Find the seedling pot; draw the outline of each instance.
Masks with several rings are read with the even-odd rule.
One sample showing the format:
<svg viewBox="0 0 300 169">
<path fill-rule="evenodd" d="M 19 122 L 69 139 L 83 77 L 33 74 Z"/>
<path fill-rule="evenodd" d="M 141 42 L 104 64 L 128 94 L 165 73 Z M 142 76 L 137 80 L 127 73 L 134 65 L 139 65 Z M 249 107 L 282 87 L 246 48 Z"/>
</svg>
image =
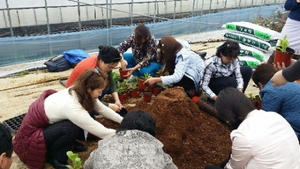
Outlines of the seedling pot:
<svg viewBox="0 0 300 169">
<path fill-rule="evenodd" d="M 146 84 L 142 84 L 145 82 L 145 79 L 139 79 L 138 82 L 139 89 L 144 90 L 146 88 Z"/>
<path fill-rule="evenodd" d="M 285 53 L 281 52 L 280 50 L 276 49 L 274 55 L 274 62 L 272 63 L 277 64 L 278 62 L 281 63 L 283 62 L 284 63 L 286 67 L 290 65 L 290 63 L 295 51 L 292 49 L 288 47 L 287 50 L 287 52 Z"/>
<path fill-rule="evenodd" d="M 126 79 L 128 77 L 126 77 L 128 74 L 128 70 L 125 70 L 119 69 L 120 76 L 122 79 Z"/>
<path fill-rule="evenodd" d="M 138 90 L 136 89 L 134 90 L 130 90 L 129 95 L 131 98 L 136 98 L 137 96 Z"/>
<path fill-rule="evenodd" d="M 152 97 L 152 93 L 150 92 L 144 92 L 143 95 L 143 100 L 146 102 L 151 102 Z"/>
<path fill-rule="evenodd" d="M 153 85 L 149 85 L 148 88 L 148 90 L 152 93 L 154 93 L 154 86 Z"/>
<path fill-rule="evenodd" d="M 153 92 L 153 93 L 156 97 L 161 91 L 161 88 L 159 87 L 154 87 Z"/>
<path fill-rule="evenodd" d="M 117 113 L 119 114 L 123 117 L 128 113 L 127 109 L 123 107 L 120 111 L 120 112 Z"/>
</svg>

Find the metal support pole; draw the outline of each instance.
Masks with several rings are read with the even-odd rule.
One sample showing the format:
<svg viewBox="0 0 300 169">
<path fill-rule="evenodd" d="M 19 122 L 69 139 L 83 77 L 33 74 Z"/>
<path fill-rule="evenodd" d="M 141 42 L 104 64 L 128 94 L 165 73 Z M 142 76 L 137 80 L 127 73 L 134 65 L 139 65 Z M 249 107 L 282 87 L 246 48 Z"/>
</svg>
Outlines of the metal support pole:
<svg viewBox="0 0 300 169">
<path fill-rule="evenodd" d="M 110 0 L 110 30 L 109 28 L 110 36 L 109 35 L 110 39 L 109 38 L 110 42 L 109 45 L 112 45 L 112 34 L 111 29 L 113 24 L 112 23 L 112 0 Z"/>
<path fill-rule="evenodd" d="M 35 25 L 37 25 L 37 18 L 36 11 L 37 10 L 33 9 L 35 22 Z"/>
<path fill-rule="evenodd" d="M 133 0 L 131 0 L 130 10 L 131 14 L 130 12 L 131 22 L 131 26 L 133 23 Z"/>
<path fill-rule="evenodd" d="M 224 9 L 226 9 L 227 5 L 227 0 L 225 0 L 224 4 L 225 2 L 224 6 Z"/>
<path fill-rule="evenodd" d="M 12 28 L 12 24 L 10 12 L 8 1 L 9 0 L 6 0 L 6 6 L 8 18 L 10 27 L 11 37 L 15 36 L 14 35 L 13 29 Z"/>
<path fill-rule="evenodd" d="M 109 9 L 108 4 L 108 0 L 106 0 L 106 24 L 108 29 L 109 27 L 109 21 L 108 23 L 109 15 L 108 17 L 109 13 L 108 11 Z"/>
<path fill-rule="evenodd" d="M 63 23 L 63 19 L 61 6 L 60 8 L 59 6 L 60 15 L 61 23 Z"/>
<path fill-rule="evenodd" d="M 44 0 L 45 4 L 46 15 L 47 21 L 47 26 L 48 34 L 49 48 L 49 52 L 52 56 L 53 55 L 52 46 L 50 34 L 51 34 L 50 30 L 49 17 L 48 11 L 47 0 Z"/>
<path fill-rule="evenodd" d="M 80 31 L 82 26 L 81 25 L 81 16 L 80 5 L 79 0 L 77 4 L 78 17 L 78 21 L 79 31 Z"/>
<path fill-rule="evenodd" d="M 195 0 L 193 0 L 192 11 L 192 16 L 194 16 L 195 6 Z"/>
<path fill-rule="evenodd" d="M 45 4 L 46 17 L 47 21 L 47 27 L 48 35 L 50 35 L 51 34 L 50 30 L 49 17 L 48 11 L 47 0 L 44 0 Z"/>
<path fill-rule="evenodd" d="M 165 10 L 164 14 L 168 13 L 167 12 L 167 0 L 165 0 L 164 5 L 165 3 L 164 8 L 164 12 Z"/>
<path fill-rule="evenodd" d="M 154 15 L 153 22 L 155 23 L 156 22 L 156 18 L 157 4 L 157 0 L 155 0 L 154 9 Z"/>
<path fill-rule="evenodd" d="M 90 20 L 89 15 L 88 5 L 87 7 L 86 5 L 86 16 L 87 20 Z"/>
<path fill-rule="evenodd" d="M 211 13 L 212 1 L 213 0 L 210 0 L 209 13 Z"/>
<path fill-rule="evenodd" d="M 204 1 L 205 0 L 202 0 L 201 12 L 200 21 L 199 28 L 199 32 L 201 32 L 201 27 L 202 23 L 201 25 L 203 15 Z"/>
<path fill-rule="evenodd" d="M 5 11 L 4 10 L 2 11 L 4 23 L 5 27 L 9 27 L 7 25 L 6 14 L 5 16 Z"/>
<path fill-rule="evenodd" d="M 113 24 L 112 23 L 112 0 L 110 0 L 110 28 L 111 28 Z"/>
<path fill-rule="evenodd" d="M 173 15 L 173 19 L 175 19 L 176 9 L 176 0 L 174 2 L 174 8 Z"/>
</svg>

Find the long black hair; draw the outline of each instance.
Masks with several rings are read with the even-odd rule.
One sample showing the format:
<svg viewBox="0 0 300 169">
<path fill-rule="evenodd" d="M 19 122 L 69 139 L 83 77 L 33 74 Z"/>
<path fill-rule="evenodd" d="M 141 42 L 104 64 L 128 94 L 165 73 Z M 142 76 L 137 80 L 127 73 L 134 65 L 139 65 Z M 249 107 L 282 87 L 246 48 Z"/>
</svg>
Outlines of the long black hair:
<svg viewBox="0 0 300 169">
<path fill-rule="evenodd" d="M 98 60 L 102 60 L 105 64 L 116 63 L 120 61 L 121 59 L 120 53 L 119 52 L 116 48 L 109 46 L 103 46 L 101 45 L 97 48 L 99 49 Z"/>
<path fill-rule="evenodd" d="M 215 103 L 215 106 L 218 112 L 219 116 L 220 119 L 225 122 L 229 123 L 230 127 L 232 130 L 237 128 L 250 112 L 254 110 L 255 108 L 250 99 L 237 89 L 235 88 L 229 87 L 224 89 L 219 93 L 219 94 Z"/>
<path fill-rule="evenodd" d="M 147 50 L 150 44 L 149 41 L 151 40 L 151 36 L 152 36 L 150 32 L 149 27 L 148 27 L 143 24 L 139 24 L 135 29 L 134 34 L 134 40 L 137 46 L 141 47 L 141 53 L 144 57 L 147 53 Z M 145 40 L 143 43 L 142 40 Z"/>
<path fill-rule="evenodd" d="M 11 158 L 13 151 L 12 137 L 10 132 L 9 130 L 4 124 L 0 123 L 0 156 L 2 153 L 6 153 L 6 157 Z"/>
<path fill-rule="evenodd" d="M 238 43 L 234 41 L 230 40 L 225 41 L 220 47 L 218 47 L 216 54 L 219 57 L 221 57 L 221 53 L 224 57 L 234 58 L 237 58 L 240 53 L 240 47 Z"/>
<path fill-rule="evenodd" d="M 135 110 L 137 111 L 130 112 L 125 115 L 117 131 L 118 132 L 126 130 L 138 130 L 142 131 L 147 132 L 153 136 L 155 137 L 155 133 L 156 124 L 154 119 L 149 113 L 139 110 Z"/>
</svg>

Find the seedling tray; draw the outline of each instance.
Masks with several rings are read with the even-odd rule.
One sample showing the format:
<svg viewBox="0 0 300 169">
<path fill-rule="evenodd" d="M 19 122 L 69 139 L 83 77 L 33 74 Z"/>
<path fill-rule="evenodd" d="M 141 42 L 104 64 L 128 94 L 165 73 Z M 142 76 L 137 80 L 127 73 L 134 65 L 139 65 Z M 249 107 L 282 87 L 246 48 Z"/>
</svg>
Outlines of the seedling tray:
<svg viewBox="0 0 300 169">
<path fill-rule="evenodd" d="M 19 128 L 26 113 L 19 115 L 12 118 L 8 119 L 4 121 L 3 120 L 3 124 L 7 126 L 11 131 L 11 132 L 15 133 L 17 132 Z"/>
</svg>

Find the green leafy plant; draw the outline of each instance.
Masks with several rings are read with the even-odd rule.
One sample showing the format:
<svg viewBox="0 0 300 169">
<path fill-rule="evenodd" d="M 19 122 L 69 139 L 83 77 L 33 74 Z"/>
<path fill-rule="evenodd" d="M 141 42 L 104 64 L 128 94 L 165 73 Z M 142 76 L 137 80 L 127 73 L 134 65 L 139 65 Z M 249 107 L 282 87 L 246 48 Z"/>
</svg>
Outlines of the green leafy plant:
<svg viewBox="0 0 300 169">
<path fill-rule="evenodd" d="M 126 80 L 121 81 L 123 82 L 118 81 L 118 94 L 121 95 L 128 89 L 128 81 Z"/>
<path fill-rule="evenodd" d="M 112 79 L 116 82 L 121 80 L 120 74 L 115 72 L 112 72 Z"/>
<path fill-rule="evenodd" d="M 250 94 L 247 95 L 249 95 L 249 99 L 252 101 L 254 101 L 255 98 L 251 92 Z"/>
<path fill-rule="evenodd" d="M 149 74 L 151 73 L 146 73 L 145 72 L 144 77 L 145 80 L 150 78 L 153 77 Z"/>
<path fill-rule="evenodd" d="M 81 169 L 82 167 L 82 162 L 80 158 L 79 158 L 77 153 L 73 153 L 72 151 L 69 151 L 66 153 L 68 157 L 72 162 L 72 165 L 66 165 L 67 168 L 72 169 Z"/>
<path fill-rule="evenodd" d="M 290 43 L 287 39 L 287 35 L 286 35 L 282 38 L 284 39 L 279 39 L 279 42 L 280 40 L 279 46 L 275 47 L 276 49 L 282 51 L 280 52 L 286 53 L 287 52 L 287 48 Z"/>
<path fill-rule="evenodd" d="M 130 90 L 134 90 L 138 88 L 138 77 L 135 77 L 135 80 L 131 81 L 133 82 L 127 83 L 128 90 L 129 89 Z"/>
</svg>

